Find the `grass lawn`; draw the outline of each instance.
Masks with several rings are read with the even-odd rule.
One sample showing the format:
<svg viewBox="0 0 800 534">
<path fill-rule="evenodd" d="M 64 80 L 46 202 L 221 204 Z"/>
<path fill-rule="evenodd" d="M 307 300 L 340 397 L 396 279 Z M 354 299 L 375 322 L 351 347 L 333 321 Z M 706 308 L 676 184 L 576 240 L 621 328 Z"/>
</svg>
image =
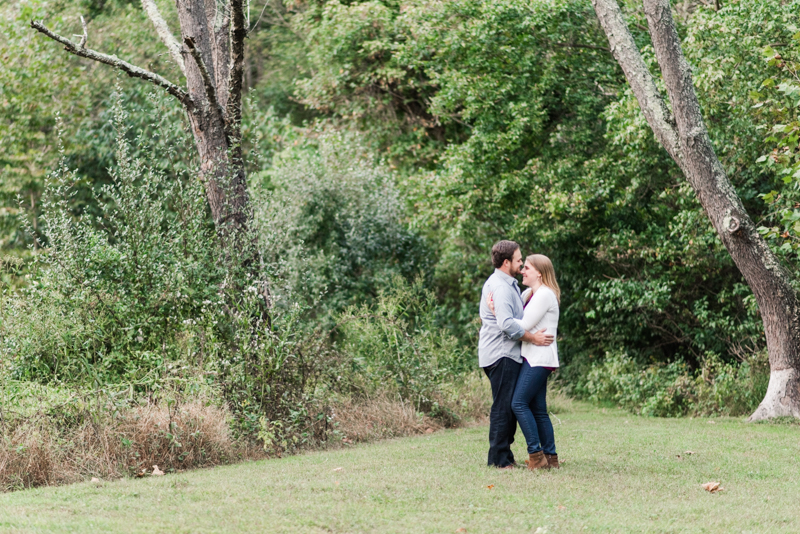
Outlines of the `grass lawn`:
<svg viewBox="0 0 800 534">
<path fill-rule="evenodd" d="M 478 533 L 511 532 L 549 533 L 594 532 L 800 532 L 800 425 L 747 424 L 735 419 L 653 419 L 576 404 L 574 410 L 554 420 L 558 450 L 566 465 L 559 471 L 531 473 L 526 470 L 500 471 L 486 467 L 487 427 L 476 427 L 286 458 L 148 478 L 30 490 L 0 495 L 0 530 L 15 532 L 458 532 Z M 717 494 L 707 493 L 700 484 L 719 480 L 725 489 Z M 514 450 L 520 460 L 524 457 L 523 436 L 518 432 Z"/>
</svg>

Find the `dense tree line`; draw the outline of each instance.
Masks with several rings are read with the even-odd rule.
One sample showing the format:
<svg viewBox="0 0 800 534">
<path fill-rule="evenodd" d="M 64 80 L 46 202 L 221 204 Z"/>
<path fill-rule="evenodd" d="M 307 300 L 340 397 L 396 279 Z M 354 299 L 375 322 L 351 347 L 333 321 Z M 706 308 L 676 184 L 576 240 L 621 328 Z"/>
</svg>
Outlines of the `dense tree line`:
<svg viewBox="0 0 800 534">
<path fill-rule="evenodd" d="M 579 395 L 597 394 L 591 371 L 605 360 L 631 362 L 634 368 L 680 363 L 690 370 L 734 361 L 763 366 L 766 341 L 755 300 L 679 169 L 652 134 L 589 2 L 570 0 L 512 2 L 507 0 L 343 2 L 335 1 L 271 2 L 248 6 L 242 133 L 250 191 L 266 208 L 254 215 L 275 231 L 262 236 L 277 281 L 274 293 L 308 305 L 305 327 L 330 329 L 347 305 L 372 301 L 397 273 L 409 281 L 420 277 L 437 298 L 436 320 L 466 347 L 474 344 L 479 286 L 491 269 L 487 251 L 498 238 L 516 239 L 526 251 L 546 253 L 553 259 L 564 292 L 560 346 L 567 361 L 561 376 Z M 57 133 L 61 128 L 65 166 L 78 170 L 70 207 L 75 215 L 104 217 L 98 202 L 112 178 L 114 136 L 109 120 L 114 82 L 121 88 L 131 134 L 149 138 L 147 154 L 167 177 L 198 167 L 188 147 L 192 137 L 180 105 L 100 65 L 71 57 L 28 27 L 30 19 L 42 20 L 63 35 L 81 34 L 80 13 L 88 19 L 90 45 L 179 81 L 182 76 L 137 2 L 18 0 L 4 7 L 0 105 L 3 220 L 1 225 L 3 254 L 28 257 L 35 237 L 47 243 L 39 218 L 46 175 L 59 161 Z M 673 6 L 683 51 L 693 68 L 695 87 L 715 151 L 750 216 L 786 268 L 797 273 L 798 212 L 796 55 L 800 38 L 794 19 L 799 3 L 686 1 Z M 624 14 L 648 69 L 659 70 L 640 5 L 623 4 Z M 353 149 L 334 149 L 378 169 L 374 174 L 329 155 L 338 142 Z M 178 29 L 168 2 L 157 2 L 169 25 Z M 5 273 L 6 282 L 25 284 Z"/>
</svg>

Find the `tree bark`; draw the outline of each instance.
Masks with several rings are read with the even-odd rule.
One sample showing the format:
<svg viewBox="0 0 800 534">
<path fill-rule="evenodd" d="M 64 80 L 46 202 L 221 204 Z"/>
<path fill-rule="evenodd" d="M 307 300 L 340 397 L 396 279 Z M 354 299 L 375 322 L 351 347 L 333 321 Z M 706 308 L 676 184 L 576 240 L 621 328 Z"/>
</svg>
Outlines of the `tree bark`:
<svg viewBox="0 0 800 534">
<path fill-rule="evenodd" d="M 231 89 L 241 92 L 241 81 L 234 80 L 230 67 L 234 59 L 228 56 L 231 46 L 227 39 L 240 39 L 242 48 L 245 35 L 221 36 L 221 31 L 229 29 L 230 15 L 224 10 L 217 10 L 214 2 L 207 3 L 202 0 L 176 0 L 181 29 L 188 92 L 193 101 L 204 103 L 193 113 L 188 114 L 201 164 L 200 169 L 213 219 L 223 239 L 236 241 L 239 247 L 248 241 L 243 235 L 247 231 L 249 218 L 248 209 L 249 200 L 244 169 L 239 147 L 241 114 L 235 117 L 225 113 L 224 108 L 230 101 L 241 101 L 241 94 L 231 94 Z M 236 0 L 232 0 L 230 12 L 235 12 Z"/>
<path fill-rule="evenodd" d="M 87 37 L 86 30 L 79 45 L 51 31 L 40 22 L 32 21 L 31 26 L 52 39 L 64 44 L 66 50 L 76 55 L 111 65 L 129 74 L 160 86 L 179 100 L 187 112 L 200 162 L 200 177 L 203 181 L 211 213 L 218 232 L 225 243 L 241 253 L 242 247 L 253 245 L 249 235 L 249 198 L 241 149 L 241 112 L 244 42 L 247 32 L 244 27 L 243 0 L 227 0 L 226 5 L 221 5 L 215 0 L 175 0 L 181 29 L 181 45 L 171 34 L 153 0 L 142 0 L 143 8 L 154 25 L 159 36 L 186 77 L 186 90 L 158 75 L 119 59 L 85 48 Z"/>
<path fill-rule="evenodd" d="M 692 80 L 691 68 L 683 55 L 668 0 L 644 0 L 644 9 L 654 49 L 672 109 L 671 114 L 642 59 L 615 0 L 593 0 L 595 11 L 608 38 L 613 55 L 624 71 L 646 119 L 657 139 L 681 168 L 723 243 L 754 294 L 763 320 L 770 365 L 770 380 L 767 393 L 757 410 L 750 417 L 750 421 L 780 416 L 800 417 L 800 304 L 789 275 L 772 252 L 748 215 L 717 157 L 704 123 Z"/>
</svg>

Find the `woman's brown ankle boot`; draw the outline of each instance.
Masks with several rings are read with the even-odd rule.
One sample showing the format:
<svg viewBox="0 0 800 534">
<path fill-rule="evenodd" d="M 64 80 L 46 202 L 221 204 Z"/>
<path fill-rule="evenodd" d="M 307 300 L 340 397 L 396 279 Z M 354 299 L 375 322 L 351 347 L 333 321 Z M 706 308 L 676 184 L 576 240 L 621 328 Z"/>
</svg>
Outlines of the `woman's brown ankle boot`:
<svg viewBox="0 0 800 534">
<path fill-rule="evenodd" d="M 529 470 L 533 470 L 545 468 L 549 468 L 548 460 L 545 457 L 543 451 L 539 451 L 529 455 L 529 459 L 526 463 Z"/>
<path fill-rule="evenodd" d="M 559 463 L 557 454 L 552 454 L 552 455 L 544 453 L 546 454 L 544 455 L 547 460 L 549 468 L 557 469 L 561 468 Z"/>
</svg>

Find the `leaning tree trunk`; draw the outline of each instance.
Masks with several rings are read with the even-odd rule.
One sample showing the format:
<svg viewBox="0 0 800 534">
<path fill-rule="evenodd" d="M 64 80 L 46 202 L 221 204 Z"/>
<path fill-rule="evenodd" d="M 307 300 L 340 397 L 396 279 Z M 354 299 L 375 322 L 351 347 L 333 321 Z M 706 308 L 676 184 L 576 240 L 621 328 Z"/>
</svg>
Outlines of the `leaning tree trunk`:
<svg viewBox="0 0 800 534">
<path fill-rule="evenodd" d="M 750 219 L 716 155 L 703 120 L 692 80 L 691 68 L 683 55 L 668 0 L 644 0 L 644 9 L 654 49 L 674 115 L 670 113 L 643 60 L 615 0 L 592 0 L 598 18 L 609 40 L 613 55 L 623 69 L 648 123 L 659 141 L 683 171 L 723 243 L 754 294 L 763 320 L 770 362 L 770 379 L 767 393 L 757 410 L 750 416 L 750 421 L 780 416 L 800 417 L 800 304 L 788 273 L 781 265 Z"/>
</svg>

